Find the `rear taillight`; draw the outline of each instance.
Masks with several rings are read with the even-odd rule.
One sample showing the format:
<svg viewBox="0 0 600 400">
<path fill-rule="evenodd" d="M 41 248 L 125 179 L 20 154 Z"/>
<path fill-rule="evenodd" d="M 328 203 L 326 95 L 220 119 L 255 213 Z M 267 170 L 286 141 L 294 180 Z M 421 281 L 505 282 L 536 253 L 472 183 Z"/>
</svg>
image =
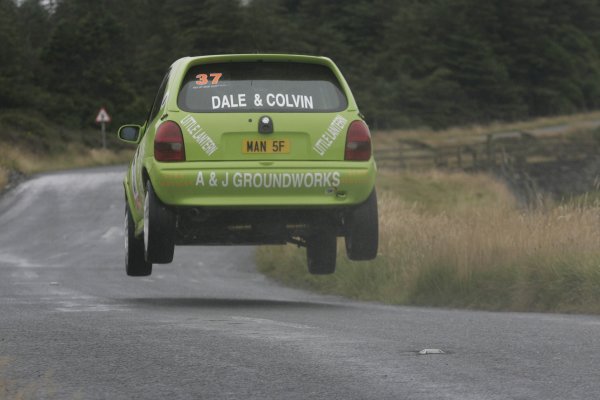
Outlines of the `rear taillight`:
<svg viewBox="0 0 600 400">
<path fill-rule="evenodd" d="M 185 150 L 182 133 L 180 127 L 175 122 L 167 121 L 160 125 L 156 133 L 154 143 L 154 156 L 157 161 L 185 161 Z"/>
<path fill-rule="evenodd" d="M 365 122 L 360 120 L 358 120 L 351 123 L 348 129 L 346 140 L 345 155 L 345 160 L 360 161 L 368 161 L 371 156 L 371 137 L 369 129 Z"/>
</svg>

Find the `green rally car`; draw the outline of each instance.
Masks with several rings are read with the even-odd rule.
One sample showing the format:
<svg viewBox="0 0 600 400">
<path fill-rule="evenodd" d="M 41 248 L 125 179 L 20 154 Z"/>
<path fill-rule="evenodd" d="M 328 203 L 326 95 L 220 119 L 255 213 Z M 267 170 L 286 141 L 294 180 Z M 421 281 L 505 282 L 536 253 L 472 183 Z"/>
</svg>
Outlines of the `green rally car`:
<svg viewBox="0 0 600 400">
<path fill-rule="evenodd" d="M 125 227 L 126 273 L 132 276 L 151 275 L 153 263 L 171 263 L 176 245 L 295 244 L 306 247 L 308 270 L 314 274 L 329 274 L 335 272 L 337 237 L 344 236 L 347 256 L 352 260 L 366 260 L 376 258 L 378 243 L 378 217 L 375 184 L 376 166 L 372 155 L 371 136 L 347 84 L 340 71 L 329 58 L 311 56 L 253 54 L 249 55 L 226 55 L 182 58 L 173 63 L 163 79 L 144 125 L 124 125 L 117 132 L 121 140 L 139 145 L 124 181 L 126 204 Z"/>
</svg>

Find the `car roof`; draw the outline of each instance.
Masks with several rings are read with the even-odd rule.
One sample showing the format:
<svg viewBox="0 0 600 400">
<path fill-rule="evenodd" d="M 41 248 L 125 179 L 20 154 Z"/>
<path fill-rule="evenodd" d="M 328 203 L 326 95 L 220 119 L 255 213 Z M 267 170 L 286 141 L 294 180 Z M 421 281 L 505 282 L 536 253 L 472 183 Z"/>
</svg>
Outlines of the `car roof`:
<svg viewBox="0 0 600 400">
<path fill-rule="evenodd" d="M 188 57 L 184 57 L 176 61 L 188 64 L 205 63 L 247 61 L 283 61 L 302 62 L 322 64 L 333 64 L 332 60 L 326 57 L 318 56 L 295 54 L 258 53 L 253 54 L 232 54 L 210 55 Z"/>
</svg>

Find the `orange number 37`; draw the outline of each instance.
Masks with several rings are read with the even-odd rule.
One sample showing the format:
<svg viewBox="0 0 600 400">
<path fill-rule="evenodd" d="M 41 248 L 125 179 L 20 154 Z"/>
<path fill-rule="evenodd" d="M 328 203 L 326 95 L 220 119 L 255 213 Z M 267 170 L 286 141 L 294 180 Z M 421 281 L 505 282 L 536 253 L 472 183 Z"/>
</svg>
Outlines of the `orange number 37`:
<svg viewBox="0 0 600 400">
<path fill-rule="evenodd" d="M 199 85 L 205 85 L 209 82 L 208 78 L 210 77 L 211 79 L 211 83 L 212 85 L 216 85 L 219 81 L 222 76 L 222 73 L 210 73 L 209 75 L 205 74 L 200 74 L 196 75 L 196 80 L 197 78 L 196 84 Z"/>
</svg>

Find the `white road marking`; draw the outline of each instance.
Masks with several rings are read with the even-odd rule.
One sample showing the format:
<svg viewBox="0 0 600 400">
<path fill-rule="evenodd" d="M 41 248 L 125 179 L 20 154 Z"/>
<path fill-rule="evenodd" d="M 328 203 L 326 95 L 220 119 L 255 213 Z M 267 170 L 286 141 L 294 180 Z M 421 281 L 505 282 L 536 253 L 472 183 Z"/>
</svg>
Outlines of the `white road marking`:
<svg viewBox="0 0 600 400">
<path fill-rule="evenodd" d="M 121 227 L 113 226 L 108 229 L 101 237 L 104 241 L 121 240 L 123 237 L 123 230 Z"/>
<path fill-rule="evenodd" d="M 11 278 L 20 279 L 35 279 L 39 277 L 39 276 L 36 272 L 29 270 L 18 270 L 16 271 L 11 273 Z"/>
<path fill-rule="evenodd" d="M 258 318 L 254 318 L 238 316 L 232 316 L 231 319 L 233 320 L 250 322 L 266 326 L 271 326 L 286 327 L 297 329 L 313 329 L 313 327 L 306 325 L 292 323 L 288 323 L 274 320 Z"/>
<path fill-rule="evenodd" d="M 60 301 L 56 303 L 60 306 L 55 308 L 56 311 L 68 313 L 77 312 L 104 312 L 119 311 L 123 311 L 127 308 L 123 306 L 116 306 L 105 304 L 98 303 L 86 304 L 73 301 Z"/>
<path fill-rule="evenodd" d="M 261 340 L 286 342 L 323 341 L 328 341 L 327 336 L 320 332 L 317 332 L 316 328 L 306 325 L 277 321 L 268 319 L 244 317 L 240 316 L 231 316 L 217 320 L 213 319 L 197 318 L 189 319 L 182 323 L 177 323 L 178 326 L 209 331 L 219 331 L 237 336 L 252 338 L 257 338 Z"/>
<path fill-rule="evenodd" d="M 5 252 L 0 252 L 0 264 L 6 264 L 14 266 L 21 268 L 37 268 L 42 267 L 42 265 L 31 262 L 29 259 L 19 256 Z"/>
</svg>

